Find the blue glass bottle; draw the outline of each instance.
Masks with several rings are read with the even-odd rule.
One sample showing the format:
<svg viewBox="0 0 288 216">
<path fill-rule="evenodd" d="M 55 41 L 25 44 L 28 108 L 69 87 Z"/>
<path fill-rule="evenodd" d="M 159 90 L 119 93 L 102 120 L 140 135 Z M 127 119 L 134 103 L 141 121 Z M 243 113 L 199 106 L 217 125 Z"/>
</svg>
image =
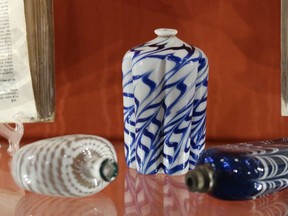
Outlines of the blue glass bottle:
<svg viewBox="0 0 288 216">
<path fill-rule="evenodd" d="M 194 170 L 190 171 L 186 174 L 186 183 L 190 191 L 197 192 L 207 192 L 214 196 L 222 199 L 233 200 L 253 199 L 258 197 L 284 189 L 288 187 L 288 138 L 282 138 L 277 140 L 263 141 L 247 143 L 230 144 L 218 146 L 205 150 L 201 155 Z"/>
</svg>

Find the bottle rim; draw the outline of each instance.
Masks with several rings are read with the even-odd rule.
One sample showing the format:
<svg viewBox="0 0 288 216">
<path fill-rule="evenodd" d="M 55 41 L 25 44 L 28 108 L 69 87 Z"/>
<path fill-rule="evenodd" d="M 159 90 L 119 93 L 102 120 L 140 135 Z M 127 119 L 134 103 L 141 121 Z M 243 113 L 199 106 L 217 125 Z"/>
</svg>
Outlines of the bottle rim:
<svg viewBox="0 0 288 216">
<path fill-rule="evenodd" d="M 169 28 L 157 28 L 159 29 L 155 29 L 154 32 L 154 33 L 160 37 L 167 37 L 174 36 L 179 32 L 175 29 Z"/>
<path fill-rule="evenodd" d="M 110 159 L 106 159 L 101 163 L 100 168 L 100 175 L 103 180 L 109 182 L 114 181 L 118 174 L 118 166 L 116 162 L 114 160 Z M 111 169 L 112 167 L 112 172 L 109 172 L 109 174 L 106 174 L 105 171 L 108 166 L 108 169 Z"/>
<path fill-rule="evenodd" d="M 186 174 L 185 178 L 186 184 L 188 188 L 191 192 L 199 192 L 203 193 L 208 192 L 214 187 L 215 182 L 214 175 L 214 171 L 213 167 L 209 164 L 205 164 L 203 165 L 199 165 L 194 168 L 195 169 L 190 171 Z"/>
</svg>

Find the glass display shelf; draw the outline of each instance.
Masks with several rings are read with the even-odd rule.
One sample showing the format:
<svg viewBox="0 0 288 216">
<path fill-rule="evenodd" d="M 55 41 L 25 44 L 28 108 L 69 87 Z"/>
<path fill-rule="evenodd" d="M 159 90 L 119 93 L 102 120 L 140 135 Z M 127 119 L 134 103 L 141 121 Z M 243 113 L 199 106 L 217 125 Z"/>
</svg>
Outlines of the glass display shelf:
<svg viewBox="0 0 288 216">
<path fill-rule="evenodd" d="M 139 174 L 134 170 L 128 169 L 125 164 L 123 143 L 119 142 L 114 143 L 117 152 L 119 167 L 119 173 L 117 179 L 102 191 L 92 196 L 81 198 L 58 198 L 39 195 L 22 190 L 15 184 L 10 174 L 9 165 L 10 157 L 7 153 L 7 146 L 2 144 L 0 151 L 0 200 L 1 216 L 14 216 L 59 215 L 63 216 L 96 215 L 113 216 L 120 215 L 135 216 L 139 215 L 160 216 L 164 215 L 183 216 L 189 215 L 196 216 L 216 215 L 227 216 L 233 214 L 233 216 L 247 216 L 254 215 L 263 216 L 270 215 L 281 216 L 288 215 L 288 190 L 286 190 L 253 200 L 241 201 L 228 201 L 217 199 L 206 194 L 192 193 L 187 190 L 185 183 L 185 176 L 168 176 L 163 174 L 153 175 L 143 175 Z M 212 144 L 208 142 L 208 147 Z"/>
</svg>

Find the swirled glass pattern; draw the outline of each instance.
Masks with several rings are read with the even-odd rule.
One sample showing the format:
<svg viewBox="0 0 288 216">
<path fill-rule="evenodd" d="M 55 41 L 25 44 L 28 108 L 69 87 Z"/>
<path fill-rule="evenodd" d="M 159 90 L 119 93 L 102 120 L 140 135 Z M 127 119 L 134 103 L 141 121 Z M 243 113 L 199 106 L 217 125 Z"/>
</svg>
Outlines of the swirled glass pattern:
<svg viewBox="0 0 288 216">
<path fill-rule="evenodd" d="M 241 143 L 218 146 L 208 149 L 202 154 L 198 161 L 198 165 L 203 164 L 208 164 L 212 165 L 214 172 L 215 184 L 211 192 L 214 196 L 224 199 L 235 200 L 250 199 L 258 197 L 288 188 L 288 137 L 276 140 Z"/>
<path fill-rule="evenodd" d="M 189 169 L 193 169 L 197 161 L 199 155 L 204 148 L 206 131 L 205 129 L 206 118 L 208 72 L 208 61 L 203 51 L 184 42 L 173 35 L 161 34 L 165 36 L 160 36 L 153 40 L 131 49 L 125 54 L 122 65 L 123 77 L 124 121 L 124 129 L 125 151 L 126 161 L 129 167 L 136 169 L 139 173 L 148 174 L 162 173 L 171 174 L 181 174 L 186 173 Z"/>
<path fill-rule="evenodd" d="M 47 195 L 65 197 L 82 197 L 94 194 L 106 187 L 116 176 L 118 171 L 116 168 L 117 158 L 115 150 L 112 144 L 107 140 L 99 136 L 91 135 L 76 134 L 57 137 L 42 140 L 26 145 L 18 150 L 13 157 L 11 163 L 11 172 L 14 179 L 18 185 L 26 190 L 40 194 Z M 106 160 L 113 161 L 112 166 L 105 167 Z M 112 174 L 114 178 L 108 179 L 102 178 Z M 104 167 L 105 171 L 101 172 Z"/>
</svg>

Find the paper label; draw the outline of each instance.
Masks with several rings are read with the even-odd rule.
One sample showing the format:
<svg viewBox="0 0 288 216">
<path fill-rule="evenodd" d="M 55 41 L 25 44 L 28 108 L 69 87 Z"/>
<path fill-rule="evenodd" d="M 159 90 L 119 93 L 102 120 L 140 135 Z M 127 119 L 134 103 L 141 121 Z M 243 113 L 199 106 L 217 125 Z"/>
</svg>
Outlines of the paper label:
<svg viewBox="0 0 288 216">
<path fill-rule="evenodd" d="M 14 122 L 14 114 L 21 113 L 28 118 L 24 121 L 29 121 L 29 119 L 37 117 L 37 113 L 33 90 L 29 62 L 26 26 L 24 10 L 24 0 L 0 0 L 0 122 Z"/>
</svg>

